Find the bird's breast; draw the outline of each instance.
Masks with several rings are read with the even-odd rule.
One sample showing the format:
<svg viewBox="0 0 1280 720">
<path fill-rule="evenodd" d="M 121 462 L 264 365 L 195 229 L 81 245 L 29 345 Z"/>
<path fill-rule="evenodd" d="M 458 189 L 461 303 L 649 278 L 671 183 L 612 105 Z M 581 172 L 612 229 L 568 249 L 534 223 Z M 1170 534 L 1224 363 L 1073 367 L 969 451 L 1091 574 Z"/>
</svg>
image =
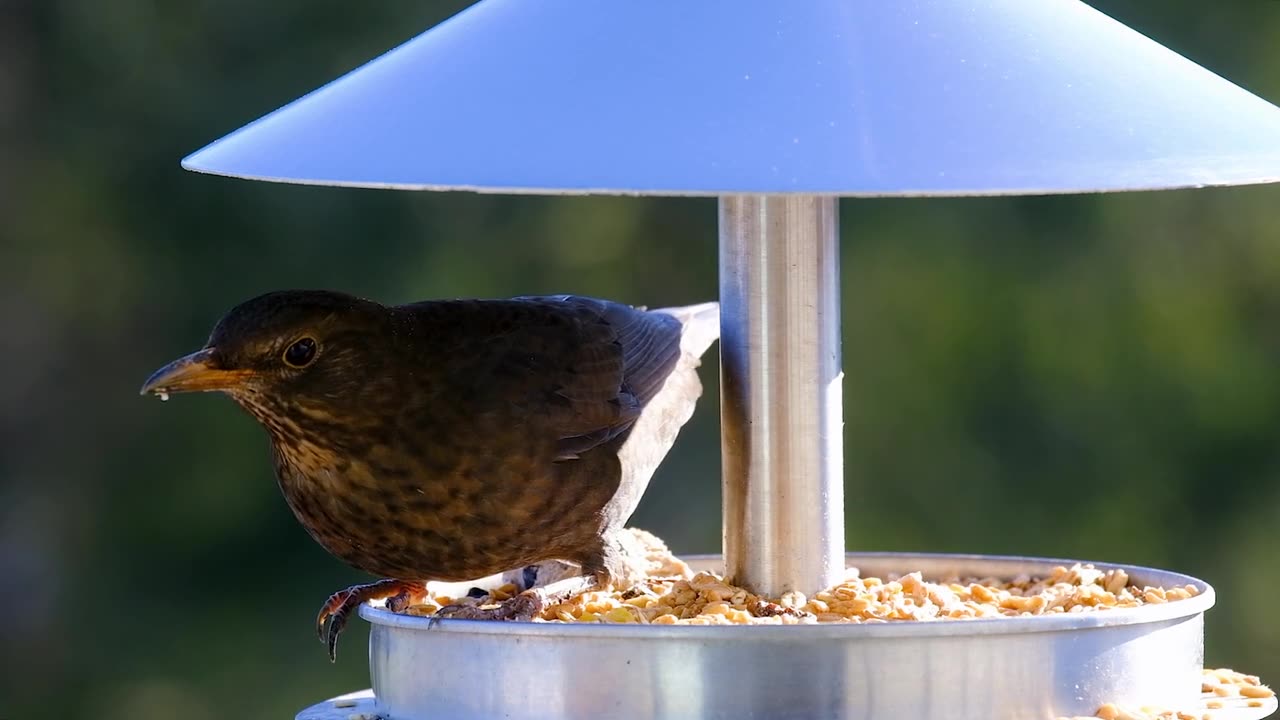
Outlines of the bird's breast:
<svg viewBox="0 0 1280 720">
<path fill-rule="evenodd" d="M 450 459 L 445 452 L 422 453 L 377 443 L 358 456 L 344 455 L 313 441 L 295 439 L 287 445 L 276 443 L 276 468 L 281 490 L 296 517 L 318 543 L 342 561 L 375 575 L 405 579 L 468 580 L 565 554 L 561 542 L 594 530 L 593 518 L 605 499 L 579 489 L 560 487 L 549 464 L 539 464 L 517 454 L 464 454 Z"/>
</svg>

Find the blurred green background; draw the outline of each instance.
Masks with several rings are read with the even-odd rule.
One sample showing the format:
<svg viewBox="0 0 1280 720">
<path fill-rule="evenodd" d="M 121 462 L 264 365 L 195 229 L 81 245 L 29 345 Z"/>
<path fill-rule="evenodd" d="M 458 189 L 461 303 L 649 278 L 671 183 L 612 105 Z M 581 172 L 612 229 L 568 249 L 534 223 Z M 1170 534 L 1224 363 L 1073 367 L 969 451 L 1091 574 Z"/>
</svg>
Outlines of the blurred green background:
<svg viewBox="0 0 1280 720">
<path fill-rule="evenodd" d="M 157 365 L 198 346 L 222 311 L 255 293 L 289 287 L 329 287 L 394 302 L 436 297 L 575 291 L 652 305 L 702 301 L 716 294 L 715 204 L 712 200 L 502 197 L 289 187 L 200 176 L 180 171 L 178 158 L 461 10 L 466 2 L 196 1 L 0 0 L 0 588 L 7 608 L 0 629 L 0 718 L 283 718 L 324 697 L 367 686 L 364 623 L 353 623 L 332 666 L 314 635 L 313 614 L 329 592 L 365 578 L 328 557 L 295 522 L 274 486 L 264 434 L 226 398 L 185 396 L 165 405 L 136 397 L 139 384 Z M 848 541 L 849 548 L 1056 555 L 1154 565 L 1192 573 L 1216 585 L 1221 600 L 1208 617 L 1208 663 L 1248 670 L 1280 683 L 1280 537 L 1280 187 L 1121 195 L 1014 199 L 845 201 L 842 220 Z M 1097 1 L 1095 5 L 1266 98 L 1280 101 L 1280 2 Z M 719 476 L 715 366 L 704 369 L 709 393 L 633 520 L 687 553 L 719 550 Z"/>
</svg>

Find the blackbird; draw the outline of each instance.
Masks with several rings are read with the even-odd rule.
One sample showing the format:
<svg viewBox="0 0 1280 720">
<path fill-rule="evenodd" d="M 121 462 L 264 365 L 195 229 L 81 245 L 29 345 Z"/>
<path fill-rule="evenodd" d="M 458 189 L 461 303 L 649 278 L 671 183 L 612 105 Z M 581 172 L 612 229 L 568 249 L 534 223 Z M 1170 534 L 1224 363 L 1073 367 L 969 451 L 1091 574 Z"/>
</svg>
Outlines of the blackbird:
<svg viewBox="0 0 1280 720">
<path fill-rule="evenodd" d="M 465 581 L 553 559 L 580 565 L 582 577 L 523 592 L 495 608 L 454 606 L 440 611 L 446 617 L 529 619 L 555 596 L 610 583 L 630 583 L 622 528 L 701 394 L 699 358 L 719 335 L 717 303 L 649 311 L 611 301 L 567 295 L 489 300 L 436 300 L 391 307 L 333 291 L 271 292 L 234 307 L 216 324 L 204 348 L 162 367 L 144 383 L 142 394 L 223 391 L 268 430 L 278 485 L 295 516 L 320 545 L 347 564 L 385 579 L 333 593 L 318 615 L 317 629 L 333 660 L 337 639 L 350 613 L 367 600 L 386 598 L 394 610 L 422 598 L 427 580 Z"/>
</svg>

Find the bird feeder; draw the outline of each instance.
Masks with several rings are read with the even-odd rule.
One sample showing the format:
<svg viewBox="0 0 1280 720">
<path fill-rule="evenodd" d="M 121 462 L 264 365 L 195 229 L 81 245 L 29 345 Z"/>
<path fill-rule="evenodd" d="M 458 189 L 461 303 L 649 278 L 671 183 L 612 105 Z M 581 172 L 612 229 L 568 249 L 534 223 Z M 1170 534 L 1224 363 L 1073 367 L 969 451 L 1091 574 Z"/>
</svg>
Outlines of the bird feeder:
<svg viewBox="0 0 1280 720">
<path fill-rule="evenodd" d="M 360 187 L 512 193 L 718 196 L 719 200 L 724 556 L 697 560 L 764 594 L 831 586 L 849 562 L 866 571 L 1005 576 L 1046 571 L 1062 561 L 970 556 L 844 554 L 838 250 L 839 197 L 1014 195 L 1149 190 L 1280 181 L 1280 110 L 1076 0 L 941 2 L 930 0 L 750 0 L 668 3 L 485 0 L 355 71 L 206 147 L 183 161 L 190 170 L 259 180 Z M 370 607 L 372 691 L 319 703 L 298 718 L 346 718 L 361 711 L 401 720 L 436 718 L 866 718 L 1049 717 L 1092 713 L 1103 702 L 1194 708 L 1203 649 L 1203 614 L 1213 603 L 1212 589 L 1198 580 L 1159 570 L 1127 568 L 1138 583 L 1197 586 L 1199 596 L 1176 603 L 1102 613 L 962 622 L 756 627 L 622 626 L 427 620 Z M 1264 717 L 1275 701 L 1233 711 L 1233 719 Z"/>
</svg>

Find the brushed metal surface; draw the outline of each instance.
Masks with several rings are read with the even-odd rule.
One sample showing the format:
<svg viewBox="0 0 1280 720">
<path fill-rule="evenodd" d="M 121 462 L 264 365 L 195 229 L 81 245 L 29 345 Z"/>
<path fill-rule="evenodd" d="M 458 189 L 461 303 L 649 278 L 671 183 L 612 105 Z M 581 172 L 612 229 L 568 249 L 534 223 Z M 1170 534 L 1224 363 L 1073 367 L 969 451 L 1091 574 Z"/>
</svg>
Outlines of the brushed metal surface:
<svg viewBox="0 0 1280 720">
<path fill-rule="evenodd" d="M 776 598 L 790 589 L 811 593 L 834 584 L 843 569 L 844 533 L 841 364 L 840 360 L 838 201 L 831 197 L 736 195 L 720 198 L 721 408 L 723 473 L 723 520 L 726 575 L 745 587 Z"/>
<path fill-rule="evenodd" d="M 371 688 L 338 696 L 305 708 L 296 716 L 296 720 L 383 720 L 376 709 L 376 701 Z M 1265 698 L 1252 706 L 1248 698 L 1219 698 L 1211 694 L 1203 694 L 1198 704 L 1190 708 L 1178 708 L 1204 720 L 1260 720 L 1275 713 L 1278 706 L 1277 697 Z"/>
<path fill-rule="evenodd" d="M 1138 584 L 1199 587 L 1198 597 L 1173 603 L 1091 613 L 986 620 L 840 625 L 768 626 L 661 626 L 491 622 L 454 620 L 436 622 L 365 606 L 360 614 L 372 623 L 369 665 L 379 714 L 392 720 L 591 719 L 621 717 L 638 720 L 819 718 L 837 720 L 1025 720 L 1091 713 L 1104 702 L 1163 707 L 1193 707 L 1199 700 L 1199 676 L 1203 655 L 1203 614 L 1214 602 L 1213 589 L 1201 580 L 1166 571 L 1096 562 L 1099 567 L 1123 567 Z M 921 570 L 928 577 L 1044 574 L 1069 560 L 885 553 L 847 555 L 848 562 L 870 576 Z M 696 558 L 697 567 L 717 568 L 719 557 Z"/>
<path fill-rule="evenodd" d="M 282 182 L 416 189 L 467 189 L 490 192 L 665 194 L 787 193 L 872 196 L 1031 194 L 1273 182 L 1280 178 L 1280 110 L 1077 0 L 942 2 L 932 0 L 741 0 L 709 2 L 640 2 L 620 0 L 485 0 L 346 75 L 184 159 L 186 169 Z M 259 38 L 255 52 L 271 52 L 272 37 Z"/>
</svg>

